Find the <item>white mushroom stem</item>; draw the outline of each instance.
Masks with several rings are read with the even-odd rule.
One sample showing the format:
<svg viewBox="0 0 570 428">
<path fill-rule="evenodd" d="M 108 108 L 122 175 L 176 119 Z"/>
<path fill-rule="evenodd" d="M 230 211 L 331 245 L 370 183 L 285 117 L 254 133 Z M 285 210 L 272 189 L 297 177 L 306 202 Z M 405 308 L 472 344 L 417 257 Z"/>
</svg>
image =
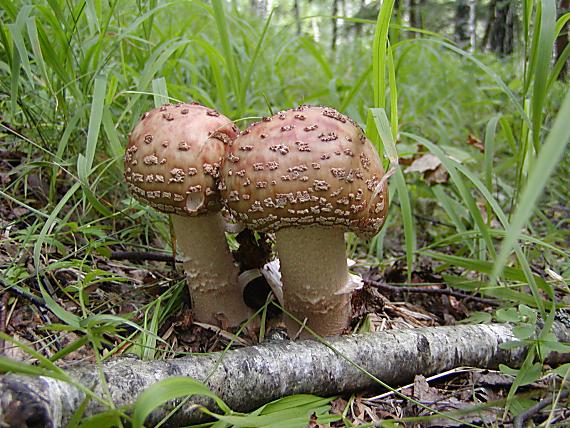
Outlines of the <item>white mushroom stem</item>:
<svg viewBox="0 0 570 428">
<path fill-rule="evenodd" d="M 217 325 L 237 326 L 251 315 L 251 310 L 245 305 L 241 289 L 238 285 L 238 280 L 239 271 L 229 250 L 226 239 L 223 219 L 219 212 L 191 217 L 172 215 L 172 220 L 174 231 L 176 237 L 177 259 L 182 260 L 188 283 L 191 296 L 194 317 L 197 321 Z"/>
<path fill-rule="evenodd" d="M 341 229 L 316 226 L 283 228 L 276 232 L 276 246 L 280 261 L 283 286 L 283 295 L 285 309 L 302 321 L 307 318 L 306 325 L 322 336 L 336 335 L 342 333 L 349 325 L 351 310 L 350 302 L 352 289 L 350 285 L 345 248 L 344 234 Z M 296 332 L 300 327 L 296 322 L 288 321 L 289 334 Z"/>
</svg>

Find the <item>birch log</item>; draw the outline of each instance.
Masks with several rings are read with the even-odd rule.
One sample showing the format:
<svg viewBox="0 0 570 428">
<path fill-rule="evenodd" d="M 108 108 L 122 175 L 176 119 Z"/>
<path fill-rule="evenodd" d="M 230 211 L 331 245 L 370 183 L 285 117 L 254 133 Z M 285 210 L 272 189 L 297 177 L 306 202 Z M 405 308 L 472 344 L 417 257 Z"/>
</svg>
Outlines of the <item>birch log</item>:
<svg viewBox="0 0 570 428">
<path fill-rule="evenodd" d="M 187 357 L 166 361 L 142 361 L 126 356 L 105 363 L 104 370 L 110 393 L 117 407 L 131 405 L 146 387 L 171 376 L 184 376 L 203 381 L 235 411 L 249 411 L 265 403 L 287 395 L 302 393 L 309 393 L 326 396 L 372 388 L 377 384 L 356 365 L 392 386 L 408 382 L 420 373 L 426 376 L 461 366 L 470 366 L 493 369 L 501 363 L 516 366 L 522 362 L 525 354 L 524 349 L 501 350 L 499 344 L 516 340 L 511 325 L 491 324 L 397 330 L 332 338 L 327 345 L 314 341 L 281 341 L 229 351 L 223 356 L 219 353 Z M 0 426 L 19 426 L 23 421 L 30 426 L 58 427 L 66 424 L 85 396 L 73 386 L 50 378 L 7 374 L 0 379 Z M 199 422 L 204 417 L 191 406 L 198 403 L 215 410 L 214 403 L 194 396 L 168 421 L 171 427 Z M 86 366 L 69 372 L 74 378 L 94 391 L 102 393 L 95 366 Z M 553 331 L 561 342 L 570 342 L 570 326 L 556 321 Z M 170 403 L 155 411 L 146 422 L 151 424 L 163 418 L 176 403 Z M 548 357 L 552 364 L 570 361 L 570 354 L 553 354 Z M 104 410 L 92 399 L 84 414 L 91 415 Z"/>
</svg>

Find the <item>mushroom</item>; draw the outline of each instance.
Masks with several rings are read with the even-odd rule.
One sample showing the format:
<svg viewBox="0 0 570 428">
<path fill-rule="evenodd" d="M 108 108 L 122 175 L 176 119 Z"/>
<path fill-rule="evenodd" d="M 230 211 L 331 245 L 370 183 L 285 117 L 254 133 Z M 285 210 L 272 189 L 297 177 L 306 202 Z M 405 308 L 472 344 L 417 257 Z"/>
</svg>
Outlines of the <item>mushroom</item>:
<svg viewBox="0 0 570 428">
<path fill-rule="evenodd" d="M 320 335 L 333 335 L 342 333 L 349 325 L 351 312 L 350 299 L 355 283 L 348 271 L 344 235 L 344 231 L 353 231 L 362 237 L 370 237 L 377 233 L 384 222 L 387 210 L 387 186 L 381 161 L 375 149 L 362 130 L 353 120 L 331 108 L 312 106 L 302 106 L 280 113 L 253 124 L 229 144 L 222 170 L 221 196 L 232 215 L 251 229 L 263 232 L 275 232 L 277 253 L 280 259 L 285 309 L 301 320 L 306 319 L 309 327 Z M 289 321 L 290 333 L 295 324 Z"/>
<path fill-rule="evenodd" d="M 229 250 L 224 231 L 224 221 L 220 212 L 221 207 L 218 186 L 219 173 L 226 146 L 237 135 L 238 130 L 229 119 L 216 111 L 195 103 L 189 104 L 180 103 L 175 105 L 164 105 L 144 114 L 130 135 L 125 155 L 125 178 L 132 194 L 139 200 L 162 212 L 171 214 L 178 258 L 182 260 L 189 286 L 194 316 L 197 321 L 218 325 L 236 326 L 252 313 L 244 303 L 237 281 L 239 271 Z"/>
</svg>

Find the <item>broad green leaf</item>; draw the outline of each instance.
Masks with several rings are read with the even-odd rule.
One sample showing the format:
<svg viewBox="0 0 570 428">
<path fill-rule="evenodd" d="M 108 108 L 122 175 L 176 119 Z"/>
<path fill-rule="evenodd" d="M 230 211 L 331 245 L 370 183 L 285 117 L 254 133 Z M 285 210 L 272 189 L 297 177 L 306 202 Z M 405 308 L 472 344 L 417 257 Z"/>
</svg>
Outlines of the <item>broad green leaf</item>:
<svg viewBox="0 0 570 428">
<path fill-rule="evenodd" d="M 220 408 L 227 413 L 231 411 L 220 398 L 209 390 L 207 386 L 200 382 L 191 378 L 175 377 L 170 377 L 148 387 L 141 393 L 134 404 L 133 419 L 132 423 L 134 428 L 143 428 L 145 419 L 156 408 L 169 401 L 179 398 L 196 395 L 205 396 L 213 399 Z"/>
</svg>

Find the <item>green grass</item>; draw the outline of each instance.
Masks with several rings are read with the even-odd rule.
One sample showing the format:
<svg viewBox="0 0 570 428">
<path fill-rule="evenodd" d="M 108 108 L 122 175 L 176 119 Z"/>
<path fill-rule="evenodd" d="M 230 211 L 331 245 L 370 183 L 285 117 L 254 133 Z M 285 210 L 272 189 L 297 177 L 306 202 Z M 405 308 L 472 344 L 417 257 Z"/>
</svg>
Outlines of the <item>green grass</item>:
<svg viewBox="0 0 570 428">
<path fill-rule="evenodd" d="M 0 196 L 3 204 L 24 209 L 24 215 L 2 225 L 12 230 L 2 242 L 17 248 L 1 267 L 6 286 L 27 289 L 30 278 L 42 279 L 62 266 L 80 273 L 72 288 L 58 283 L 53 291 L 41 286 L 39 295 L 62 324 L 48 326 L 50 336 L 66 329 L 82 333 L 81 339 L 60 350 L 51 360 L 30 348 L 24 349 L 41 363 L 36 368 L 1 360 L 2 369 L 66 378 L 53 362 L 84 346 L 91 346 L 100 361 L 127 345 L 143 358 L 162 358 L 172 353 L 157 334 L 162 323 L 181 306 L 182 284 L 163 291 L 157 300 L 121 317 L 105 313 L 89 294 L 95 283 L 130 281 L 129 277 L 93 265 L 118 244 L 130 249 L 156 249 L 170 246 L 170 232 L 165 217 L 129 198 L 122 178 L 122 155 L 128 132 L 143 112 L 166 101 L 193 100 L 215 108 L 244 126 L 254 118 L 303 103 L 331 105 L 362 123 L 395 175 L 390 180 L 392 199 L 386 228 L 369 243 L 353 241 L 354 254 L 368 253 L 380 270 L 400 259 L 405 263 L 409 283 L 420 255 L 446 274 L 448 285 L 497 298 L 505 310 L 524 304 L 547 320 L 559 302 L 554 297 L 567 292 L 570 275 L 568 212 L 559 210 L 570 205 L 567 182 L 570 103 L 567 84 L 557 80 L 563 62 L 551 63 L 552 43 L 570 17 L 569 13 L 556 20 L 555 0 L 523 1 L 523 48 L 511 58 L 499 59 L 490 54 L 464 52 L 443 36 L 421 29 L 422 37 L 408 38 L 410 28 L 390 24 L 394 1 L 384 1 L 377 21 L 359 20 L 363 30 L 359 37 L 349 36 L 333 56 L 326 38 L 317 43 L 309 34 L 296 35 L 288 17 L 274 10 L 263 20 L 252 19 L 243 2 L 207 1 L 36 2 L 0 0 L 0 138 L 6 151 L 19 152 L 23 160 L 9 172 Z M 406 173 L 397 163 L 427 152 L 437 156 L 450 174 L 450 182 L 430 187 L 420 175 Z M 121 345 L 103 355 L 102 333 L 120 336 Z M 536 373 L 536 346 L 520 377 Z M 427 215 L 452 227 L 419 224 L 418 214 Z M 467 144 L 469 133 L 484 141 L 484 154 Z M 143 402 L 134 417 L 137 424 L 151 408 Z M 108 421 L 125 416 L 119 410 L 109 410 Z M 32 259 L 33 273 L 22 267 L 22 260 Z M 107 397 L 88 396 L 113 408 Z M 561 281 L 545 274 L 546 268 L 563 277 Z M 40 195 L 30 183 L 35 180 L 42 184 Z M 326 27 L 329 18 L 321 16 L 318 23 Z M 181 396 L 191 391 L 181 384 Z M 320 411 L 327 405 L 317 401 Z M 92 419 L 93 427 L 103 420 Z"/>
</svg>

